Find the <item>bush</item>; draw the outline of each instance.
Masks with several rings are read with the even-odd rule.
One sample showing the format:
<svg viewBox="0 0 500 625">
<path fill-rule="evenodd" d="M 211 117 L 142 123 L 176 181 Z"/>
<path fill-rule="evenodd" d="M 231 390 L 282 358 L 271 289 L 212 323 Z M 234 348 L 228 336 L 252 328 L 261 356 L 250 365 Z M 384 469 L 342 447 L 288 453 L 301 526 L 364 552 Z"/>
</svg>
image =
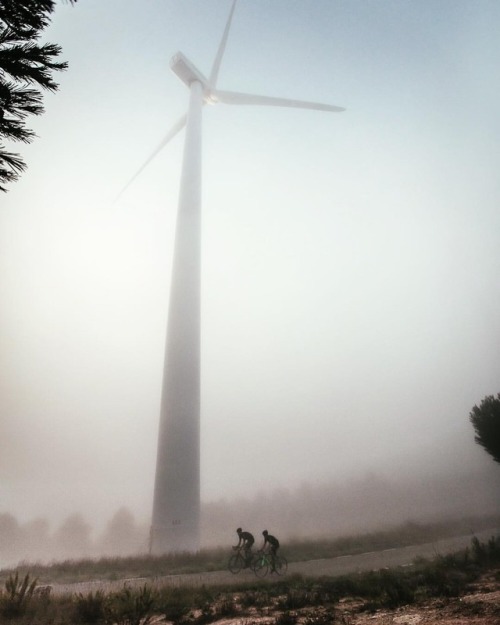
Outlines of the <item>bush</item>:
<svg viewBox="0 0 500 625">
<path fill-rule="evenodd" d="M 152 611 L 155 604 L 156 594 L 149 586 L 145 585 L 137 591 L 133 591 L 129 588 L 125 587 L 118 593 L 111 595 L 105 607 L 106 619 L 108 622 L 119 625 L 147 625 L 150 621 L 152 617 Z"/>
<path fill-rule="evenodd" d="M 217 601 L 214 608 L 214 616 L 217 620 L 228 617 L 233 616 L 238 612 L 237 606 L 232 598 L 225 597 L 221 596 Z"/>
<path fill-rule="evenodd" d="M 295 610 L 306 606 L 313 605 L 312 595 L 305 589 L 292 589 L 283 597 L 279 599 L 277 604 L 280 609 L 289 610 Z"/>
<path fill-rule="evenodd" d="M 486 544 L 482 543 L 475 536 L 472 540 L 472 557 L 475 562 L 480 565 L 487 565 L 494 564 L 500 561 L 500 537 L 492 536 Z"/>
<path fill-rule="evenodd" d="M 19 579 L 19 575 L 16 571 L 16 575 L 10 575 L 5 584 L 5 589 L 0 595 L 0 614 L 7 619 L 17 618 L 24 615 L 33 596 L 36 586 L 37 580 L 30 581 L 30 575 L 26 574 L 22 582 Z"/>
<path fill-rule="evenodd" d="M 74 617 L 77 622 L 88 624 L 97 624 L 103 622 L 106 614 L 105 609 L 106 602 L 104 593 L 101 591 L 96 591 L 95 594 L 91 592 L 86 595 L 80 593 L 75 597 L 74 604 Z"/>
<path fill-rule="evenodd" d="M 410 577 L 394 571 L 384 571 L 381 572 L 381 602 L 383 606 L 393 608 L 414 603 L 415 599 L 415 585 Z"/>
<path fill-rule="evenodd" d="M 190 611 L 196 604 L 196 600 L 186 589 L 180 588 L 174 588 L 162 593 L 159 610 L 165 617 L 169 621 L 170 621 L 176 625 L 183 622 Z"/>
<path fill-rule="evenodd" d="M 274 619 L 275 625 L 296 625 L 298 619 L 298 615 L 292 612 L 286 611 L 281 614 Z"/>
<path fill-rule="evenodd" d="M 304 621 L 304 625 L 330 625 L 336 622 L 343 624 L 347 622 L 343 615 L 338 615 L 334 612 L 328 610 L 307 616 Z"/>
</svg>

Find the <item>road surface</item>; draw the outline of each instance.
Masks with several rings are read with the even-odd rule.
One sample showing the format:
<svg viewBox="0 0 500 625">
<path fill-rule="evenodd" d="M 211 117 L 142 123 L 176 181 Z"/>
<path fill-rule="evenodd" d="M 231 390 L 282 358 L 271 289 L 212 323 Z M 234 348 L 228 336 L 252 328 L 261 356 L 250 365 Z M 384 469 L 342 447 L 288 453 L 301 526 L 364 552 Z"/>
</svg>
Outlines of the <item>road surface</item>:
<svg viewBox="0 0 500 625">
<path fill-rule="evenodd" d="M 288 575 L 295 573 L 310 577 L 319 576 L 339 576 L 359 572 L 399 566 L 411 565 L 417 557 L 430 558 L 459 551 L 470 546 L 473 535 L 469 535 L 450 538 L 419 545 L 370 552 L 354 555 L 346 555 L 337 557 L 289 563 Z M 61 585 L 55 583 L 52 587 L 52 595 L 80 593 L 86 594 L 91 591 L 101 590 L 107 593 L 121 590 L 125 584 L 131 588 L 147 584 L 151 586 L 172 586 L 176 587 L 186 585 L 192 586 L 225 584 L 255 579 L 254 573 L 249 570 L 245 570 L 236 575 L 226 571 L 218 571 L 192 574 L 170 575 L 153 578 L 137 578 L 115 581 L 95 581 Z M 473 534 L 482 542 L 487 542 L 491 537 L 500 535 L 500 528 L 494 528 Z M 267 579 L 275 579 L 273 576 Z"/>
</svg>

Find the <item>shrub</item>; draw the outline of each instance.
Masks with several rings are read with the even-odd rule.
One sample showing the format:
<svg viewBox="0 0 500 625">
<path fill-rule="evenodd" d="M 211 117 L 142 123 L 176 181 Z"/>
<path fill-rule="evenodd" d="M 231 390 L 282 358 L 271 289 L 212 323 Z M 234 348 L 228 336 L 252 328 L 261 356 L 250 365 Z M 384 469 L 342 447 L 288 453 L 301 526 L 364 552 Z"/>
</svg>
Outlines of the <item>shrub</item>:
<svg viewBox="0 0 500 625">
<path fill-rule="evenodd" d="M 337 615 L 333 612 L 329 611 L 323 611 L 307 616 L 304 621 L 304 625 L 330 625 L 336 622 L 343 624 L 347 622 L 343 615 Z"/>
<path fill-rule="evenodd" d="M 493 564 L 500 561 L 500 537 L 492 536 L 486 544 L 479 541 L 477 537 L 473 537 L 472 542 L 472 557 L 475 562 L 480 565 L 486 565 Z"/>
<path fill-rule="evenodd" d="M 298 618 L 297 613 L 286 611 L 276 617 L 274 621 L 275 625 L 296 625 Z"/>
<path fill-rule="evenodd" d="M 187 589 L 179 588 L 174 588 L 162 593 L 161 597 L 159 610 L 163 613 L 166 619 L 177 625 L 183 622 L 190 611 L 195 605 L 192 594 L 187 591 Z"/>
<path fill-rule="evenodd" d="M 264 607 L 268 605 L 270 601 L 270 597 L 268 591 L 261 591 L 247 590 L 241 595 L 240 599 L 240 603 L 242 607 L 246 608 L 253 607 L 260 608 Z"/>
<path fill-rule="evenodd" d="M 228 597 L 220 597 L 217 601 L 214 608 L 214 616 L 218 619 L 227 617 L 234 616 L 238 611 L 237 607 L 233 599 Z"/>
<path fill-rule="evenodd" d="M 97 624 L 103 622 L 106 614 L 105 607 L 106 602 L 104 593 L 101 591 L 96 591 L 95 594 L 91 592 L 86 595 L 79 593 L 74 600 L 74 617 L 77 622 L 88 624 Z"/>
<path fill-rule="evenodd" d="M 283 597 L 279 599 L 278 604 L 278 608 L 286 610 L 295 610 L 312 604 L 311 597 L 309 593 L 305 590 L 301 589 L 292 589 Z"/>
<path fill-rule="evenodd" d="M 105 609 L 107 621 L 119 625 L 147 625 L 150 621 L 152 617 L 152 612 L 156 596 L 153 590 L 149 586 L 145 585 L 137 591 L 132 591 L 129 587 L 124 587 L 120 592 L 110 596 Z"/>
<path fill-rule="evenodd" d="M 5 583 L 5 589 L 0 595 L 0 614 L 4 617 L 8 619 L 16 618 L 24 615 L 31 600 L 36 587 L 37 580 L 30 581 L 30 575 L 27 573 L 22 581 L 19 580 L 19 574 L 16 572 L 15 576 L 11 574 Z"/>
<path fill-rule="evenodd" d="M 381 588 L 382 592 L 381 603 L 385 606 L 391 608 L 414 603 L 415 599 L 415 590 L 411 578 L 393 571 L 387 571 L 383 570 L 381 573 Z"/>
</svg>

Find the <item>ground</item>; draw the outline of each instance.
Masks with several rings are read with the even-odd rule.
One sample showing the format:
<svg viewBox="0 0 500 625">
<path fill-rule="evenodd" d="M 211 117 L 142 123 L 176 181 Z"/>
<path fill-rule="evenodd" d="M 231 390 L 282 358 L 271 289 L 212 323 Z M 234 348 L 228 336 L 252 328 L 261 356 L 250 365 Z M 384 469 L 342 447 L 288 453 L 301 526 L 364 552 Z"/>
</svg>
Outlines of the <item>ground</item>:
<svg viewBox="0 0 500 625">
<path fill-rule="evenodd" d="M 466 594 L 458 597 L 431 599 L 416 605 L 410 605 L 392 609 L 367 610 L 367 604 L 362 600 L 354 598 L 343 599 L 333 607 L 326 606 L 293 610 L 284 612 L 273 605 L 263 606 L 246 610 L 239 616 L 233 616 L 219 619 L 214 625 L 376 625 L 500 625 L 500 568 L 483 574 L 468 590 Z M 166 622 L 163 617 L 155 617 L 149 625 L 159 625 Z M 239 603 L 239 596 L 234 596 L 235 604 Z"/>
<path fill-rule="evenodd" d="M 380 610 L 372 614 L 363 613 L 353 614 L 356 610 L 356 604 L 349 606 L 349 601 L 339 604 L 339 612 L 344 612 L 346 625 L 500 625 L 500 569 L 486 573 L 476 582 L 468 593 L 460 597 L 445 599 L 434 599 L 417 606 L 407 606 L 393 610 Z"/>
</svg>

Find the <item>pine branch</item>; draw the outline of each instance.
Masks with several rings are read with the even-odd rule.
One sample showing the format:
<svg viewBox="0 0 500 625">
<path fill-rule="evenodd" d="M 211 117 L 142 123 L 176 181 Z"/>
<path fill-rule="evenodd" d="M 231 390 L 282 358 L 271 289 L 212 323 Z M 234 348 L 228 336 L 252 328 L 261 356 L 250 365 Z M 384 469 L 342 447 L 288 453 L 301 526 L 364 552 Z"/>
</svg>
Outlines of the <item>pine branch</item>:
<svg viewBox="0 0 500 625">
<path fill-rule="evenodd" d="M 0 20 L 7 24 L 11 29 L 20 34 L 31 37 L 33 32 L 39 31 L 46 27 L 50 21 L 50 15 L 54 9 L 54 0 L 1 0 L 0 7 Z"/>
<path fill-rule="evenodd" d="M 41 90 L 55 91 L 59 88 L 53 77 L 53 73 L 67 69 L 67 63 L 58 61 L 57 58 L 61 52 L 60 46 L 50 43 L 42 45 L 37 43 L 43 29 L 49 24 L 51 15 L 55 7 L 55 0 L 0 0 L 0 139 L 29 143 L 35 136 L 35 132 L 26 128 L 25 121 L 28 115 L 40 115 L 43 111 Z M 6 184 L 16 181 L 27 166 L 19 155 L 5 151 L 4 145 L 0 145 L 0 191 L 6 191 Z M 77 0 L 64 0 L 73 5 Z"/>
<path fill-rule="evenodd" d="M 44 109 L 42 105 L 42 94 L 38 91 L 24 87 L 19 87 L 11 82 L 2 83 L 0 80 L 0 110 L 3 110 L 3 117 L 10 116 L 20 119 L 24 119 L 28 115 L 39 115 L 43 113 Z M 2 117 L 0 112 L 0 121 Z"/>
<path fill-rule="evenodd" d="M 7 188 L 3 185 L 17 181 L 21 173 L 25 172 L 26 165 L 19 155 L 10 153 L 4 151 L 4 147 L 0 143 L 0 192 L 7 192 Z"/>
<path fill-rule="evenodd" d="M 26 128 L 24 122 L 16 119 L 9 119 L 4 117 L 0 122 L 0 135 L 5 139 L 12 141 L 20 141 L 24 143 L 29 143 L 36 137 L 34 131 Z"/>
<path fill-rule="evenodd" d="M 59 63 L 52 60 L 61 52 L 60 46 L 52 44 L 46 44 L 42 46 L 33 43 L 15 44 L 14 45 L 0 49 L 0 71 L 14 79 L 30 84 L 36 84 L 45 89 L 51 91 L 57 91 L 58 85 L 52 79 L 51 72 L 64 70 L 68 67 L 66 62 Z"/>
</svg>

